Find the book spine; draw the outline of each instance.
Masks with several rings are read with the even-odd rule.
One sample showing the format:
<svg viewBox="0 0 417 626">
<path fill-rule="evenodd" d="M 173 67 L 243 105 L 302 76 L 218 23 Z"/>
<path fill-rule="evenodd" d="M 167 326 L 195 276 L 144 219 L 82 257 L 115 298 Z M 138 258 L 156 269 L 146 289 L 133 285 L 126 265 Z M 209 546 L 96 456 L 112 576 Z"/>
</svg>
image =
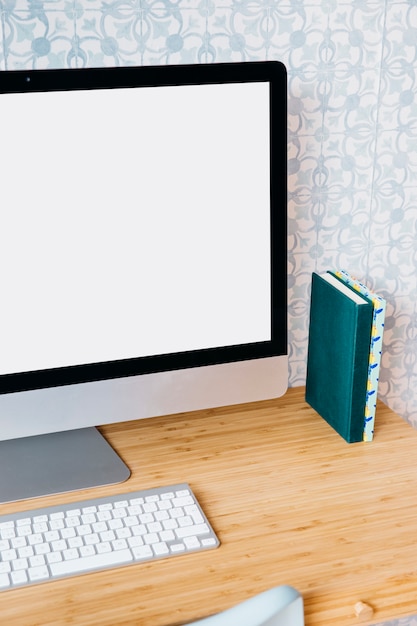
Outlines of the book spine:
<svg viewBox="0 0 417 626">
<path fill-rule="evenodd" d="M 377 396 L 380 369 L 382 352 L 382 346 L 386 306 L 386 301 L 381 297 L 371 291 L 363 284 L 355 279 L 345 270 L 339 270 L 334 274 L 349 286 L 359 293 L 370 299 L 373 305 L 373 318 L 369 356 L 368 376 L 364 420 L 364 424 L 363 441 L 372 441 L 374 432 Z"/>
</svg>

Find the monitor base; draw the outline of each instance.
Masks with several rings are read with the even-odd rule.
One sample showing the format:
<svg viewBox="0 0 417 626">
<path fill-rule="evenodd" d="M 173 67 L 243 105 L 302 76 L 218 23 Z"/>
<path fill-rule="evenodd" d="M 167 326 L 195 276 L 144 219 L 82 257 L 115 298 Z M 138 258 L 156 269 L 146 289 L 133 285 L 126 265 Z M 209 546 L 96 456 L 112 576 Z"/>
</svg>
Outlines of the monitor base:
<svg viewBox="0 0 417 626">
<path fill-rule="evenodd" d="M 130 476 L 130 470 L 95 427 L 87 428 L 9 440 L 0 442 L 0 503 L 10 502 L 123 482 Z"/>
</svg>

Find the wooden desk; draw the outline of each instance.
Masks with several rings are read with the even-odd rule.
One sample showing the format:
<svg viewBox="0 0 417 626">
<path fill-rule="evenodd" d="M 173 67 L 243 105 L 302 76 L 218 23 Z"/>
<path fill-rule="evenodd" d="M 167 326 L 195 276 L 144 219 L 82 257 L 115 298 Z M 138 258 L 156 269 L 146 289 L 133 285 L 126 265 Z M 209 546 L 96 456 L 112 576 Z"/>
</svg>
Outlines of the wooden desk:
<svg viewBox="0 0 417 626">
<path fill-rule="evenodd" d="M 372 443 L 347 444 L 303 402 L 304 390 L 298 387 L 279 400 L 103 427 L 102 431 L 132 469 L 132 478 L 121 485 L 1 507 L 4 512 L 119 492 L 178 482 L 190 483 L 223 544 L 216 550 L 131 566 L 1 593 L 1 623 L 16 626 L 42 625 L 164 626 L 214 613 L 268 588 L 283 583 L 295 586 L 305 597 L 306 626 L 349 625 L 364 623 L 354 616 L 354 604 L 361 599 L 376 608 L 372 623 L 417 612 L 417 548 L 415 541 L 417 526 L 417 433 L 381 403 L 378 408 L 376 437 Z"/>
</svg>

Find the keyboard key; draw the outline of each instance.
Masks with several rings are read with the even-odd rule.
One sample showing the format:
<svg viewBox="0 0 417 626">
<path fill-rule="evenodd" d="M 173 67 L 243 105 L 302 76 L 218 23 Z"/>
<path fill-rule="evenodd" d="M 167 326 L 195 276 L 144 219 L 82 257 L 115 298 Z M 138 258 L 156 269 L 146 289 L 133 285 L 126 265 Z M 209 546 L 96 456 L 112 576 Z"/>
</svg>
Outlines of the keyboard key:
<svg viewBox="0 0 417 626">
<path fill-rule="evenodd" d="M 139 560 L 147 558 L 152 558 L 153 554 L 152 548 L 148 545 L 143 545 L 145 546 L 141 546 L 132 548 L 132 551 L 135 558 Z"/>
<path fill-rule="evenodd" d="M 198 525 L 188 526 L 175 529 L 175 533 L 178 538 L 184 538 L 192 536 L 196 536 L 210 533 L 209 532 L 209 527 L 205 524 L 200 524 Z"/>
<path fill-rule="evenodd" d="M 184 543 L 188 549 L 195 549 L 201 546 L 199 539 L 195 536 L 190 536 L 185 538 L 184 539 Z"/>
<path fill-rule="evenodd" d="M 171 550 L 171 552 L 175 553 L 184 552 L 185 550 L 185 545 L 182 543 L 179 543 L 175 544 L 171 544 L 170 548 Z"/>
<path fill-rule="evenodd" d="M 97 554 L 92 556 L 49 564 L 53 575 L 57 576 L 58 575 L 79 573 L 111 565 L 117 565 L 130 562 L 133 558 L 130 549 L 115 551 L 104 554 Z"/>
<path fill-rule="evenodd" d="M 0 573 L 0 588 L 5 588 L 10 586 L 11 584 L 10 578 L 9 578 L 8 574 L 4 573 Z"/>
<path fill-rule="evenodd" d="M 37 581 L 47 579 L 49 578 L 49 572 L 47 566 L 39 566 L 35 567 L 29 568 L 28 572 L 29 578 L 32 581 Z"/>
<path fill-rule="evenodd" d="M 20 571 L 15 571 L 11 573 L 11 578 L 14 585 L 17 585 L 25 583 L 28 581 L 28 577 L 26 571 L 22 570 Z"/>
<path fill-rule="evenodd" d="M 152 547 L 156 555 L 164 555 L 169 553 L 169 549 L 166 543 L 164 542 L 158 542 L 160 543 L 153 544 Z"/>
</svg>

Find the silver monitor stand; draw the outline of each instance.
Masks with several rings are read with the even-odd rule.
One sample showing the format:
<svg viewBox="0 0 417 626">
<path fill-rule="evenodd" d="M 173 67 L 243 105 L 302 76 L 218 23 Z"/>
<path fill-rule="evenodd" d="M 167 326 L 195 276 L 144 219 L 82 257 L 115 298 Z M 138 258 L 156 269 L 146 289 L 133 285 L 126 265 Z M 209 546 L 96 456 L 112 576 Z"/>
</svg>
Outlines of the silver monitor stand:
<svg viewBox="0 0 417 626">
<path fill-rule="evenodd" d="M 0 442 L 0 503 L 8 502 L 123 482 L 130 476 L 130 470 L 95 427 L 87 428 L 9 440 Z"/>
</svg>

